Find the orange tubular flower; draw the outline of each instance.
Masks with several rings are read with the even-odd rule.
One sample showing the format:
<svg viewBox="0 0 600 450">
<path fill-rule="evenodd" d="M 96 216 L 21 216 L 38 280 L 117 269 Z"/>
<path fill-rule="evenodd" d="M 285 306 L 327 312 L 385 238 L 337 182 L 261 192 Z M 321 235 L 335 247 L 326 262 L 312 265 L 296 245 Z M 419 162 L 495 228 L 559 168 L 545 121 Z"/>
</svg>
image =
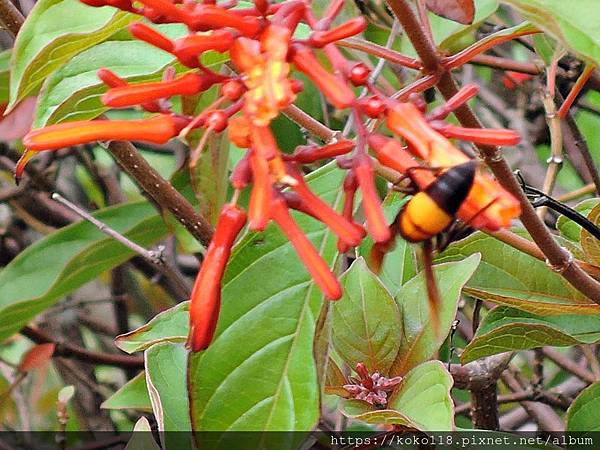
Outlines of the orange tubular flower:
<svg viewBox="0 0 600 450">
<path fill-rule="evenodd" d="M 249 17 L 240 16 L 226 9 L 213 5 L 197 5 L 191 15 L 191 19 L 184 22 L 195 31 L 207 31 L 218 28 L 230 27 L 235 29 L 245 36 L 252 37 L 257 34 L 261 27 L 261 22 L 257 17 L 247 16 Z"/>
<path fill-rule="evenodd" d="M 107 106 L 114 108 L 123 108 L 141 104 L 149 101 L 167 98 L 177 95 L 194 95 L 211 87 L 214 81 L 205 76 L 198 75 L 194 73 L 189 73 L 170 81 L 151 82 L 112 88 L 102 96 L 102 102 Z"/>
<path fill-rule="evenodd" d="M 248 148 L 251 146 L 250 129 L 250 124 L 248 119 L 245 115 L 240 115 L 229 120 L 228 127 L 228 132 L 229 138 L 237 147 L 244 148 Z"/>
<path fill-rule="evenodd" d="M 188 66 L 188 61 L 194 67 L 198 65 L 198 59 L 203 53 L 211 50 L 221 53 L 228 51 L 232 45 L 234 41 L 232 33 L 226 30 L 215 30 L 209 35 L 199 35 L 193 34 L 177 39 L 173 45 L 171 52 L 177 56 L 179 60 Z"/>
<path fill-rule="evenodd" d="M 255 125 L 266 126 L 278 115 L 280 110 L 290 105 L 296 99 L 292 81 L 288 79 L 289 71 L 289 65 L 286 61 L 291 34 L 289 29 L 275 25 L 271 25 L 262 33 L 260 42 L 243 38 L 237 38 L 230 51 L 232 61 L 240 71 L 245 73 L 244 82 L 248 90 L 244 95 L 244 112 Z"/>
<path fill-rule="evenodd" d="M 188 339 L 188 345 L 194 353 L 206 349 L 213 339 L 219 314 L 221 301 L 221 283 L 227 262 L 230 256 L 232 246 L 236 237 L 242 229 L 246 221 L 246 213 L 236 205 L 228 204 L 222 208 L 213 238 L 208 248 L 195 282 L 191 295 L 190 314 L 190 331 Z"/>
<path fill-rule="evenodd" d="M 337 279 L 328 266 L 302 231 L 290 216 L 285 200 L 279 195 L 273 200 L 271 212 L 272 219 L 276 222 L 295 248 L 300 258 L 316 283 L 319 287 L 327 299 L 334 300 L 341 298 L 342 294 L 342 289 Z"/>
<path fill-rule="evenodd" d="M 405 138 L 410 144 L 410 150 L 419 158 L 427 162 L 430 167 L 446 168 L 466 162 L 469 158 L 460 151 L 447 139 L 430 127 L 423 116 L 412 103 L 396 103 L 389 110 L 387 118 L 387 125 L 395 133 Z M 459 210 L 458 215 L 462 220 L 477 228 L 481 228 L 493 231 L 509 226 L 512 220 L 520 215 L 520 205 L 517 199 L 502 187 L 490 175 L 478 171 L 473 186 L 466 200 Z M 419 185 L 420 190 L 427 185 Z M 413 171 L 414 175 L 422 171 Z"/>
<path fill-rule="evenodd" d="M 292 169 L 290 173 L 298 183 L 292 188 L 298 194 L 305 204 L 316 218 L 326 224 L 343 242 L 352 247 L 356 247 L 365 236 L 364 229 L 348 220 L 343 216 L 339 214 L 312 192 L 308 187 L 300 173 L 296 170 Z"/>
<path fill-rule="evenodd" d="M 308 40 L 308 42 L 311 46 L 319 48 L 323 47 L 328 44 L 347 38 L 362 32 L 366 29 L 367 23 L 365 19 L 361 16 L 348 21 L 328 31 L 316 31 L 312 33 Z"/>
<path fill-rule="evenodd" d="M 295 161 L 301 163 L 305 164 L 346 154 L 352 150 L 355 145 L 353 141 L 345 139 L 341 139 L 336 142 L 320 147 L 315 145 L 303 146 L 299 146 L 296 150 L 293 155 Z"/>
<path fill-rule="evenodd" d="M 174 44 L 173 41 L 160 33 L 153 28 L 140 22 L 129 24 L 129 32 L 135 37 L 169 53 L 173 53 Z"/>
<path fill-rule="evenodd" d="M 353 168 L 362 193 L 362 205 L 367 221 L 367 225 L 369 233 L 375 242 L 380 242 L 387 241 L 391 235 L 390 231 L 385 219 L 379 196 L 375 187 L 373 166 L 371 158 L 366 154 L 362 153 L 355 156 Z"/>
<path fill-rule="evenodd" d="M 32 152 L 37 152 L 47 150 L 55 150 L 66 147 L 99 141 L 112 140 L 128 140 L 162 144 L 178 134 L 185 124 L 180 120 L 170 115 L 161 115 L 149 119 L 129 121 L 117 120 L 77 121 L 58 124 L 30 131 L 23 139 L 23 143 L 27 150 L 17 164 L 15 175 L 17 179 L 21 176 L 27 162 L 34 156 Z"/>
<path fill-rule="evenodd" d="M 249 226 L 252 231 L 263 231 L 269 221 L 270 217 L 272 194 L 272 183 L 269 171 L 269 165 L 267 160 L 259 155 L 253 148 L 250 155 L 250 164 L 252 171 L 253 184 L 251 194 L 249 208 Z"/>
<path fill-rule="evenodd" d="M 450 138 L 455 138 L 459 139 L 487 145 L 502 146 L 512 146 L 518 144 L 521 139 L 520 135 L 515 131 L 508 129 L 489 129 L 467 128 L 457 126 L 439 121 L 430 122 L 430 126 L 444 136 Z"/>
<path fill-rule="evenodd" d="M 353 91 L 344 80 L 330 73 L 322 67 L 311 51 L 307 47 L 300 45 L 294 45 L 292 59 L 297 68 L 305 74 L 323 93 L 332 104 L 337 108 L 343 109 L 348 107 L 353 104 L 355 97 Z"/>
</svg>

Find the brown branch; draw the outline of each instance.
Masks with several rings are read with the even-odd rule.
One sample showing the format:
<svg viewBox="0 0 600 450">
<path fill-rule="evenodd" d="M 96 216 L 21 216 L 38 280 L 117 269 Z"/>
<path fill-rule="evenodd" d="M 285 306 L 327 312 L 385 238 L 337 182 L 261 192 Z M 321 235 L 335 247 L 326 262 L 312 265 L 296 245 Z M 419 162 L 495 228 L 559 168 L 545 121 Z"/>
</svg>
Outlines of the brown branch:
<svg viewBox="0 0 600 450">
<path fill-rule="evenodd" d="M 0 0 L 0 22 L 14 38 L 18 33 L 25 20 L 23 16 L 20 12 L 10 0 Z"/>
<path fill-rule="evenodd" d="M 573 361 L 556 350 L 549 347 L 543 347 L 542 350 L 543 354 L 557 365 L 568 372 L 569 372 L 582 380 L 590 384 L 594 383 L 597 380 L 593 373 L 580 366 Z"/>
<path fill-rule="evenodd" d="M 470 413 L 473 423 L 473 427 L 477 429 L 498 430 L 499 428 L 498 402 L 497 395 L 497 383 L 494 383 L 487 387 L 487 388 L 475 391 L 471 391 L 471 398 L 472 400 Z"/>
<path fill-rule="evenodd" d="M 526 410 L 529 415 L 538 425 L 543 431 L 564 431 L 564 425 L 560 418 L 551 407 L 545 404 L 522 400 L 520 403 L 522 407 Z M 521 393 L 524 389 L 514 375 L 507 371 L 501 376 L 502 380 L 510 390 L 516 393 Z"/>
<path fill-rule="evenodd" d="M 138 150 L 130 142 L 114 141 L 109 144 L 108 149 L 122 169 L 130 175 L 142 189 L 146 193 L 162 208 L 168 209 L 191 234 L 201 243 L 205 246 L 209 244 L 214 230 L 210 223 L 194 209 L 190 203 L 142 157 Z"/>
<path fill-rule="evenodd" d="M 26 326 L 19 332 L 37 344 L 53 343 L 56 345 L 53 357 L 62 357 L 74 359 L 91 364 L 96 364 L 114 366 L 122 368 L 131 368 L 144 369 L 144 357 L 94 352 L 86 349 L 69 343 L 56 341 L 49 336 L 43 331 L 39 329 Z"/>
<path fill-rule="evenodd" d="M 452 364 L 450 368 L 450 372 L 454 380 L 454 387 L 459 389 L 474 390 L 482 390 L 497 382 L 502 372 L 508 367 L 514 353 L 504 353 L 480 359 L 463 365 L 459 364 Z"/>
</svg>

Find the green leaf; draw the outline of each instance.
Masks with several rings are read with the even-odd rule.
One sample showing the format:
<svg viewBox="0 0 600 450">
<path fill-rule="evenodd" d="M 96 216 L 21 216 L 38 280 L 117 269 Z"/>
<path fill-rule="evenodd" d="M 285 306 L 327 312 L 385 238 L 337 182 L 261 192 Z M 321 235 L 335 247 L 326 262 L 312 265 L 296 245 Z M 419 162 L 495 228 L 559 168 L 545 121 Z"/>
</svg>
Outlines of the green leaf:
<svg viewBox="0 0 600 450">
<path fill-rule="evenodd" d="M 8 103 L 9 97 L 9 83 L 10 81 L 9 64 L 10 59 L 12 50 L 11 49 L 0 52 L 0 106 Z"/>
<path fill-rule="evenodd" d="M 0 342 L 10 336 L 41 312 L 72 291 L 95 278 L 102 273 L 122 263 L 134 254 L 129 248 L 102 233 L 89 222 L 80 222 L 66 227 L 36 242 L 20 254 L 0 272 Z M 142 246 L 148 246 L 162 238 L 167 232 L 164 223 L 151 204 L 141 201 L 108 208 L 96 212 L 94 216 L 115 230 Z"/>
<path fill-rule="evenodd" d="M 161 79 L 163 70 L 175 62 L 174 56 L 139 40 L 132 40 L 130 36 L 127 40 L 115 39 L 103 42 L 79 53 L 49 76 L 39 97 L 34 125 L 35 128 L 64 121 L 90 119 L 98 116 L 108 109 L 100 101 L 101 95 L 106 91 L 106 87 L 98 78 L 96 74 L 99 68 L 108 68 L 121 77 L 132 82 L 157 81 Z M 186 28 L 180 25 L 163 25 L 155 28 L 170 38 L 176 38 L 185 34 Z"/>
<path fill-rule="evenodd" d="M 600 431 L 600 382 L 596 382 L 580 392 L 577 397 L 570 406 L 567 411 L 566 420 L 566 432 Z"/>
<path fill-rule="evenodd" d="M 102 403 L 101 408 L 114 410 L 133 409 L 148 412 L 152 412 L 152 408 L 147 388 L 145 373 L 141 372 L 125 384 L 118 390 Z"/>
<path fill-rule="evenodd" d="M 187 351 L 183 345 L 168 342 L 164 342 L 152 346 L 145 351 L 146 380 L 153 411 L 157 422 L 159 432 L 186 432 L 184 433 L 161 433 L 161 445 L 168 450 L 180 450 L 191 449 L 192 445 L 190 432 L 191 428 L 189 413 L 189 406 L 186 381 Z"/>
<path fill-rule="evenodd" d="M 560 215 L 556 225 L 561 235 L 562 236 L 574 242 L 580 242 L 581 232 L 582 229 L 580 225 L 563 215 Z M 592 210 L 598 205 L 600 205 L 600 199 L 596 198 L 587 199 L 577 204 L 574 208 L 576 211 L 587 217 Z"/>
<path fill-rule="evenodd" d="M 359 420 L 367 423 L 379 425 L 400 425 L 413 428 L 418 428 L 417 424 L 413 423 L 411 419 L 398 411 L 391 409 L 375 409 L 369 404 L 363 401 L 355 400 L 348 400 L 343 403 L 343 408 L 341 411 L 344 415 L 355 420 Z"/>
<path fill-rule="evenodd" d="M 454 427 L 454 405 L 450 393 L 453 383 L 452 377 L 440 361 L 429 361 L 415 367 L 406 375 L 393 395 L 389 398 L 388 408 L 399 412 L 410 419 L 420 431 L 452 431 Z"/>
<path fill-rule="evenodd" d="M 277 430 L 294 431 L 311 430 L 319 418 L 319 388 L 313 354 L 313 337 L 322 297 L 288 241 L 272 224 L 264 233 L 247 235 L 237 246 L 229 262 L 223 283 L 222 295 L 223 303 L 215 338 L 208 350 L 190 356 L 188 376 L 193 430 L 198 431 L 270 431 Z M 344 173 L 330 164 L 310 174 L 307 178 L 312 190 L 327 202 L 340 206 L 342 197 L 340 187 Z M 335 238 L 320 223 L 309 217 L 294 214 L 295 220 L 320 251 L 326 261 L 331 263 L 336 259 Z M 291 441 L 282 443 L 278 448 L 288 448 L 301 435 L 286 435 Z M 215 447 L 228 448 L 225 435 L 222 441 L 213 443 Z M 253 437 L 262 442 L 267 436 L 257 432 Z"/>
<path fill-rule="evenodd" d="M 545 263 L 513 248 L 490 236 L 477 232 L 465 239 L 451 245 L 437 260 L 442 261 L 456 260 L 475 253 L 480 253 L 483 260 L 463 291 L 475 298 L 517 308 L 537 315 L 580 314 L 598 314 L 600 307 L 573 288 L 558 274 L 549 269 Z"/>
<path fill-rule="evenodd" d="M 11 64 L 10 109 L 26 96 L 36 94 L 44 80 L 48 76 L 75 55 L 103 41 L 137 17 L 132 14 L 119 11 L 111 7 L 93 8 L 75 0 L 40 0 L 30 12 L 17 37 L 13 50 Z"/>
<path fill-rule="evenodd" d="M 576 5 L 572 2 L 564 2 L 553 0 L 502 0 L 502 2 L 514 7 L 525 17 L 542 30 L 553 36 L 581 57 L 599 64 L 600 60 L 600 35 L 597 28 L 600 15 L 600 4 L 595 0 L 577 0 Z"/>
<path fill-rule="evenodd" d="M 590 344 L 600 341 L 600 317 L 596 316 L 569 315 L 547 316 L 538 316 L 512 308 L 500 306 L 495 308 L 485 317 L 472 341 L 468 344 L 461 356 L 461 362 L 466 363 L 482 357 L 509 351 L 537 348 L 544 346 L 570 346 L 578 344 Z"/>
<path fill-rule="evenodd" d="M 228 176 L 229 160 L 229 142 L 227 133 L 223 133 L 217 134 L 211 133 L 206 142 L 206 147 L 203 151 L 199 159 L 195 168 L 190 170 L 196 194 L 200 207 L 201 213 L 210 220 L 213 225 L 217 223 L 221 208 L 225 202 L 229 184 Z"/>
<path fill-rule="evenodd" d="M 336 351 L 346 364 L 353 368 L 359 363 L 364 363 L 370 372 L 378 372 L 386 374 L 394 361 L 398 352 L 400 344 L 398 338 L 401 331 L 401 321 L 397 304 L 379 280 L 368 268 L 363 258 L 358 258 L 341 278 L 344 296 L 332 306 L 332 344 Z"/>
<path fill-rule="evenodd" d="M 596 237 L 592 235 L 589 231 L 582 229 L 581 232 L 580 237 L 581 246 L 585 254 L 586 260 L 596 265 L 600 265 L 600 240 Z M 597 226 L 600 226 L 600 204 L 597 204 L 590 212 L 587 217 L 589 220 Z"/>
<path fill-rule="evenodd" d="M 120 335 L 115 338 L 115 345 L 122 350 L 130 354 L 136 352 L 142 351 L 160 342 L 165 342 L 181 343 L 186 341 L 189 328 L 189 302 L 183 302 L 174 307 L 160 313 L 155 316 L 146 324 L 128 333 Z"/>
<path fill-rule="evenodd" d="M 400 336 L 400 348 L 397 356 L 390 371 L 392 376 L 401 375 L 432 357 L 444 341 L 456 316 L 458 302 L 462 288 L 472 276 L 478 266 L 480 258 L 477 254 L 458 262 L 434 265 L 434 271 L 436 278 L 441 302 L 439 309 L 440 316 L 439 331 L 435 331 L 432 326 L 427 294 L 423 272 L 418 275 L 405 284 L 396 299 L 399 305 L 402 322 L 402 330 Z"/>
<path fill-rule="evenodd" d="M 498 0 L 475 0 L 475 17 L 472 24 L 468 25 L 463 25 L 448 19 L 443 18 L 433 14 L 428 14 L 435 41 L 439 43 L 440 47 L 446 50 L 457 51 L 467 46 L 473 42 L 473 32 L 490 16 L 498 9 Z"/>
</svg>

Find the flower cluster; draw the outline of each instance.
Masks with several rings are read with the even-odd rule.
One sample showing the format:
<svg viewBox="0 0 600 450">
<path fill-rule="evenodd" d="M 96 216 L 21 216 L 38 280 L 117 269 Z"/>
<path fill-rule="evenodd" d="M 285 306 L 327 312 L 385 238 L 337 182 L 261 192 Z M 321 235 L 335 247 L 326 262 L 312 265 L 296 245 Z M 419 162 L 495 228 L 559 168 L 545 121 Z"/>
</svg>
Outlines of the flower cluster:
<svg viewBox="0 0 600 450">
<path fill-rule="evenodd" d="M 394 391 L 402 381 L 403 377 L 399 377 L 388 378 L 377 372 L 370 374 L 363 363 L 357 363 L 355 370 L 359 378 L 349 377 L 348 384 L 343 385 L 343 389 L 348 393 L 348 397 L 351 398 L 364 401 L 374 406 L 385 407 L 388 401 L 388 394 Z"/>
<path fill-rule="evenodd" d="M 138 14 L 155 23 L 183 23 L 190 33 L 174 41 L 144 23 L 133 23 L 129 29 L 135 37 L 175 56 L 189 71 L 179 76 L 168 70 L 161 82 L 129 84 L 108 69 L 101 69 L 97 75 L 109 88 L 101 100 L 110 108 L 140 107 L 153 115 L 147 119 L 132 121 L 100 120 L 63 123 L 31 131 L 23 140 L 26 150 L 17 168 L 17 177 L 35 152 L 102 140 L 130 140 L 162 144 L 175 137 L 185 138 L 191 130 L 204 128 L 206 135 L 227 130 L 230 140 L 248 151 L 231 173 L 231 182 L 236 192 L 232 202 L 224 206 L 213 238 L 195 283 L 192 296 L 190 345 L 193 351 L 205 349 L 212 340 L 220 306 L 220 283 L 234 240 L 247 223 L 250 230 L 261 231 L 272 221 L 277 224 L 288 238 L 325 297 L 331 300 L 340 299 L 342 291 L 337 278 L 290 215 L 290 209 L 300 211 L 326 224 L 338 238 L 338 248 L 342 253 L 357 246 L 368 233 L 380 248 L 389 247 L 396 234 L 385 219 L 375 181 L 377 163 L 406 175 L 414 167 L 450 167 L 469 159 L 447 139 L 454 138 L 495 145 L 514 145 L 520 138 L 511 130 L 472 130 L 448 124 L 444 120 L 452 110 L 461 105 L 476 93 L 476 87 L 467 86 L 445 105 L 427 114 L 418 98 L 403 102 L 381 94 L 370 78 L 370 69 L 363 63 L 349 60 L 336 46 L 337 41 L 361 33 L 366 27 L 365 19 L 359 17 L 338 25 L 332 25 L 344 4 L 344 0 L 332 0 L 321 19 L 314 17 L 308 1 L 292 0 L 272 5 L 266 0 L 256 0 L 250 9 L 234 9 L 234 1 L 223 2 L 184 0 L 81 0 L 92 7 L 111 6 Z M 305 74 L 336 109 L 348 109 L 355 119 L 356 140 L 338 138 L 324 144 L 300 146 L 291 154 L 282 153 L 269 126 L 272 120 L 293 103 L 304 84 L 292 76 L 292 68 Z M 507 226 L 520 212 L 518 202 L 482 170 L 458 215 L 475 227 L 493 230 Z M 334 210 L 311 191 L 304 180 L 302 166 L 332 158 L 347 172 L 343 185 L 345 197 L 342 212 Z M 216 85 L 220 88 L 220 98 L 195 118 L 174 112 L 168 100 L 171 96 L 199 94 Z M 229 52 L 234 74 L 217 73 L 201 64 L 201 56 L 208 51 Z M 367 119 L 385 120 L 388 128 L 402 141 L 367 131 L 363 123 Z M 417 187 L 422 189 L 435 180 L 434 172 L 423 170 L 411 172 Z M 236 203 L 238 192 L 252 186 L 247 214 Z M 357 191 L 362 195 L 362 211 L 366 220 L 366 229 L 355 218 L 354 207 Z M 312 30 L 306 39 L 293 37 L 301 21 Z M 355 92 L 358 86 L 364 87 L 369 94 L 360 98 Z M 191 158 L 192 165 L 202 148 L 200 144 Z M 371 148 L 376 160 L 368 153 Z"/>
</svg>

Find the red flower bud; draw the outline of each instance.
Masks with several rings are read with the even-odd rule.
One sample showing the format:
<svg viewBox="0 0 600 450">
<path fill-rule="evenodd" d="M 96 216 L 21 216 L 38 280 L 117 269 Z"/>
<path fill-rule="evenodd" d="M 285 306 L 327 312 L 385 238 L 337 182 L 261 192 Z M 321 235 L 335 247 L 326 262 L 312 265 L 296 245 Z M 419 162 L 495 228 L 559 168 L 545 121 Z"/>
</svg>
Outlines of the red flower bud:
<svg viewBox="0 0 600 450">
<path fill-rule="evenodd" d="M 312 33 L 308 40 L 309 45 L 319 48 L 329 44 L 352 36 L 362 32 L 366 29 L 367 23 L 365 19 L 361 16 L 350 20 L 330 30 L 324 31 L 316 31 Z"/>
<path fill-rule="evenodd" d="M 502 146 L 510 146 L 518 144 L 521 139 L 520 135 L 515 131 L 508 129 L 495 129 L 473 128 L 465 128 L 439 121 L 431 121 L 430 126 L 444 136 L 450 138 L 455 138 L 487 145 Z"/>
<path fill-rule="evenodd" d="M 105 68 L 102 68 L 97 71 L 97 77 L 105 84 L 109 87 L 112 88 L 120 87 L 128 85 L 127 81 L 121 78 L 110 70 Z"/>
<path fill-rule="evenodd" d="M 244 93 L 246 89 L 244 85 L 240 81 L 236 80 L 231 80 L 224 83 L 221 87 L 221 95 L 231 101 L 237 101 Z"/>
<path fill-rule="evenodd" d="M 222 110 L 214 110 L 206 112 L 206 118 L 204 124 L 205 128 L 210 128 L 217 133 L 221 132 L 227 128 L 228 120 L 226 113 Z"/>
<path fill-rule="evenodd" d="M 301 146 L 297 147 L 293 155 L 294 160 L 300 163 L 306 164 L 325 159 L 334 157 L 348 153 L 353 149 L 355 145 L 353 141 L 346 139 L 341 139 L 336 142 L 320 147 L 315 146 L 317 145 Z"/>
<path fill-rule="evenodd" d="M 330 73 L 322 67 L 309 49 L 303 46 L 295 45 L 292 59 L 297 68 L 313 81 L 333 105 L 337 108 L 347 108 L 354 102 L 355 98 L 353 91 L 344 80 Z"/>
<path fill-rule="evenodd" d="M 377 96 L 373 96 L 369 97 L 366 97 L 358 100 L 359 108 L 360 106 L 361 111 L 369 117 L 375 119 L 383 117 L 387 108 L 385 102 Z"/>
<path fill-rule="evenodd" d="M 436 108 L 427 116 L 427 120 L 440 120 L 444 119 L 453 111 L 464 104 L 478 93 L 479 87 L 475 84 L 467 84 L 461 88 L 458 92 L 449 99 L 442 105 Z M 420 95 L 419 98 L 423 99 Z"/>
<path fill-rule="evenodd" d="M 354 157 L 354 169 L 362 194 L 362 205 L 367 221 L 367 225 L 369 233 L 375 242 L 380 242 L 387 241 L 391 235 L 389 228 L 386 222 L 380 200 L 376 188 L 374 178 L 374 172 L 371 159 L 368 155 L 361 153 Z"/>
<path fill-rule="evenodd" d="M 238 162 L 232 171 L 230 178 L 230 182 L 234 189 L 242 190 L 251 182 L 252 178 L 252 170 L 250 164 L 250 153 L 246 151 L 246 153 Z"/>
<path fill-rule="evenodd" d="M 191 296 L 190 311 L 190 331 L 188 339 L 188 345 L 193 352 L 207 349 L 213 338 L 219 314 L 221 301 L 221 283 L 227 262 L 230 256 L 232 246 L 236 237 L 242 229 L 246 221 L 246 213 L 236 205 L 226 204 L 221 211 L 216 229 L 194 284 Z"/>
<path fill-rule="evenodd" d="M 355 86 L 362 86 L 366 84 L 368 80 L 369 76 L 371 72 L 369 68 L 363 63 L 359 63 L 353 64 L 351 68 L 348 71 L 348 77 L 351 83 Z"/>
<path fill-rule="evenodd" d="M 293 178 L 298 182 L 293 188 L 310 210 L 314 216 L 327 225 L 339 238 L 352 247 L 358 245 L 365 235 L 364 230 L 335 211 L 309 189 L 300 173 L 294 168 L 289 165 L 288 171 Z"/>
<path fill-rule="evenodd" d="M 122 120 L 103 120 L 66 122 L 30 131 L 23 139 L 23 143 L 26 148 L 33 151 L 54 150 L 66 147 L 99 141 L 112 140 L 140 141 L 158 144 L 163 144 L 178 134 L 182 127 L 176 118 L 170 115 L 160 115 L 149 119 L 128 121 Z"/>
<path fill-rule="evenodd" d="M 114 108 L 123 108 L 177 95 L 194 95 L 207 89 L 213 84 L 212 80 L 194 73 L 189 73 L 170 81 L 151 82 L 112 88 L 102 96 L 102 100 L 105 105 Z"/>
<path fill-rule="evenodd" d="M 129 25 L 129 30 L 132 35 L 138 39 L 146 42 L 169 53 L 173 53 L 174 42 L 148 25 L 138 22 Z"/>
<path fill-rule="evenodd" d="M 270 174 L 268 161 L 257 153 L 256 149 L 252 148 L 250 156 L 250 163 L 252 171 L 253 186 L 252 188 L 249 207 L 249 225 L 251 230 L 256 231 L 263 231 L 269 221 L 272 197 L 272 183 Z"/>
<path fill-rule="evenodd" d="M 291 217 L 284 199 L 278 195 L 273 201 L 271 209 L 271 216 L 291 242 L 308 271 L 317 285 L 329 300 L 338 300 L 342 295 L 341 286 L 327 264 L 321 257 L 312 244 Z"/>
</svg>

